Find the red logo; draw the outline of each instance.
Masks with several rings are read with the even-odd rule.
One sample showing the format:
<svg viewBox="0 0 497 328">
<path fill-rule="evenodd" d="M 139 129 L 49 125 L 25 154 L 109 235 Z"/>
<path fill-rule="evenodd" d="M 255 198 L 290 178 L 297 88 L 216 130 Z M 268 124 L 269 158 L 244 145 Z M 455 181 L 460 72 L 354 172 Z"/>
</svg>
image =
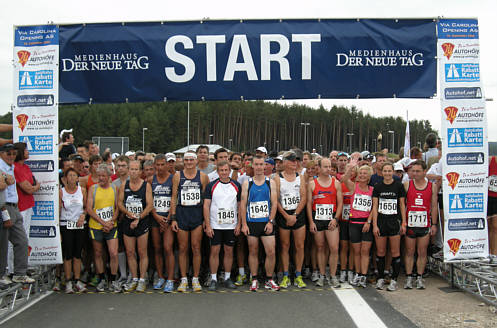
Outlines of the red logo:
<svg viewBox="0 0 497 328">
<path fill-rule="evenodd" d="M 448 179 L 448 183 L 450 187 L 454 190 L 458 182 L 459 176 L 460 176 L 458 173 L 454 172 L 450 172 L 446 174 L 446 178 Z"/>
<path fill-rule="evenodd" d="M 450 249 L 450 251 L 454 256 L 459 251 L 461 243 L 461 240 L 460 240 L 456 238 L 452 238 L 447 241 L 448 244 Z"/>
<path fill-rule="evenodd" d="M 17 115 L 16 118 L 19 124 L 19 126 L 18 127 L 23 131 L 27 123 L 27 121 L 29 117 L 25 114 L 19 114 L 21 115 Z"/>
<path fill-rule="evenodd" d="M 447 120 L 452 124 L 456 117 L 457 116 L 458 108 L 453 106 L 449 106 L 444 109 L 445 112 L 447 117 L 446 120 Z"/>
<path fill-rule="evenodd" d="M 441 46 L 444 52 L 444 56 L 448 57 L 447 58 L 448 60 L 452 56 L 455 45 L 451 43 L 445 43 L 441 45 Z"/>
<path fill-rule="evenodd" d="M 28 258 L 30 256 L 32 249 L 32 247 L 28 245 Z"/>
<path fill-rule="evenodd" d="M 30 52 L 29 52 L 25 50 L 20 50 L 22 51 L 18 51 L 17 54 L 19 59 L 19 63 L 24 67 L 24 66 L 28 60 L 30 56 Z"/>
</svg>

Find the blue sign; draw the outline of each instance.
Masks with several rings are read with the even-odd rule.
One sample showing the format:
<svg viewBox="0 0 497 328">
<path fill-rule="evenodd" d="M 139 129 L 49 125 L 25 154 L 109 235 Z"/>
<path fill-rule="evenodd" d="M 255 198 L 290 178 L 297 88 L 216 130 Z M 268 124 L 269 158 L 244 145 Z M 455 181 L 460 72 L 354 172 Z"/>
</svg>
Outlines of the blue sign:
<svg viewBox="0 0 497 328">
<path fill-rule="evenodd" d="M 19 71 L 19 90 L 34 89 L 53 89 L 53 70 L 40 70 L 38 71 Z"/>
<path fill-rule="evenodd" d="M 35 201 L 35 205 L 33 208 L 33 213 L 32 220 L 54 220 L 54 202 L 52 201 Z"/>
<path fill-rule="evenodd" d="M 485 229 L 485 218 L 464 218 L 460 219 L 449 219 L 448 222 L 448 227 L 449 231 L 454 231 L 477 230 L 481 230 Z"/>
<path fill-rule="evenodd" d="M 31 225 L 30 227 L 29 236 L 31 238 L 55 238 L 56 236 L 56 228 L 53 226 L 35 226 Z"/>
<path fill-rule="evenodd" d="M 463 147 L 483 147 L 483 128 L 448 128 L 448 148 Z"/>
<path fill-rule="evenodd" d="M 19 47 L 41 46 L 52 45 L 58 45 L 59 41 L 58 32 L 57 26 L 53 25 L 42 25 L 40 26 L 29 26 L 15 27 L 14 34 L 15 34 L 14 41 L 14 46 Z"/>
<path fill-rule="evenodd" d="M 28 160 L 24 162 L 26 163 L 24 164 L 28 165 L 32 172 L 53 172 L 54 170 L 54 161 L 52 160 Z"/>
<path fill-rule="evenodd" d="M 440 19 L 437 25 L 438 39 L 478 39 L 479 37 L 478 21 L 475 19 Z"/>
<path fill-rule="evenodd" d="M 483 193 L 465 193 L 461 194 L 449 194 L 449 213 L 460 213 L 483 212 L 484 210 L 484 197 Z"/>
<path fill-rule="evenodd" d="M 452 64 L 445 64 L 445 82 L 475 82 L 480 81 L 480 77 L 479 64 L 475 63 L 456 63 Z"/>
<path fill-rule="evenodd" d="M 447 165 L 469 165 L 484 164 L 484 153 L 482 152 L 467 152 L 465 153 L 448 153 L 446 157 L 447 161 Z"/>
<path fill-rule="evenodd" d="M 53 135 L 37 135 L 33 136 L 20 136 L 18 141 L 26 143 L 29 153 L 35 155 L 49 155 L 53 153 Z"/>
<path fill-rule="evenodd" d="M 452 88 L 445 88 L 444 91 L 444 95 L 446 100 L 459 99 L 471 99 L 482 98 L 482 92 L 480 87 L 456 87 Z"/>
<path fill-rule="evenodd" d="M 68 25 L 60 26 L 59 103 L 69 103 L 183 100 L 273 99 L 359 98 L 430 98 L 436 93 L 436 23 L 431 19 L 398 20 L 388 19 L 340 20 L 275 20 L 168 22 Z"/>
<path fill-rule="evenodd" d="M 52 106 L 55 104 L 54 99 L 54 95 L 48 94 L 38 94 L 34 95 L 21 95 L 17 96 L 17 106 L 20 107 L 31 107 L 48 106 Z"/>
</svg>

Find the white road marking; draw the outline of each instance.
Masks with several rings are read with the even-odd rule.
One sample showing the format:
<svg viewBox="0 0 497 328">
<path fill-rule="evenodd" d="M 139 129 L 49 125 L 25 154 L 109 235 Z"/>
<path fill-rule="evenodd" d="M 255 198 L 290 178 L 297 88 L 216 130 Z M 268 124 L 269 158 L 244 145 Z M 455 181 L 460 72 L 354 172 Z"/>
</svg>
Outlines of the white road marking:
<svg viewBox="0 0 497 328">
<path fill-rule="evenodd" d="M 53 293 L 53 291 L 47 291 L 46 293 L 38 297 L 34 300 L 29 302 L 18 309 L 14 311 L 2 320 L 0 321 L 0 325 L 11 319 L 19 314 L 37 303 Z"/>
<path fill-rule="evenodd" d="M 373 310 L 355 289 L 332 289 L 358 328 L 388 328 Z"/>
</svg>

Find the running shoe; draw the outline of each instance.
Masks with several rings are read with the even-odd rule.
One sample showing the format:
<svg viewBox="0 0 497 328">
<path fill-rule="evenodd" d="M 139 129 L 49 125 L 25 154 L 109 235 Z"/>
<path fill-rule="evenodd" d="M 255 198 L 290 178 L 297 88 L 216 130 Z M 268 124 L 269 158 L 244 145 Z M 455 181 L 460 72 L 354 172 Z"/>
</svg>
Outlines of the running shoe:
<svg viewBox="0 0 497 328">
<path fill-rule="evenodd" d="M 309 279 L 311 278 L 311 269 L 307 267 L 305 269 L 304 267 L 303 276 L 304 278 Z"/>
<path fill-rule="evenodd" d="M 174 282 L 171 280 L 167 280 L 164 287 L 163 292 L 168 293 L 170 293 L 174 291 Z"/>
<path fill-rule="evenodd" d="M 107 288 L 107 283 L 105 279 L 102 279 L 96 287 L 96 290 L 99 292 L 104 292 Z"/>
<path fill-rule="evenodd" d="M 340 277 L 339 279 L 341 283 L 345 283 L 347 280 L 346 281 L 347 277 L 347 272 L 346 270 L 342 270 L 340 273 Z"/>
<path fill-rule="evenodd" d="M 324 285 L 324 276 L 322 275 L 320 275 L 316 282 L 316 286 L 321 287 L 325 286 Z"/>
<path fill-rule="evenodd" d="M 334 288 L 340 288 L 341 286 L 341 285 L 338 278 L 336 276 L 332 276 L 331 279 L 330 286 Z"/>
<path fill-rule="evenodd" d="M 0 278 L 0 284 L 7 285 L 11 284 L 12 282 L 12 281 L 8 275 L 4 275 L 4 276 Z"/>
<path fill-rule="evenodd" d="M 391 276 L 388 270 L 386 270 L 384 271 L 384 275 L 385 279 L 384 277 L 386 283 L 389 284 L 391 280 Z"/>
<path fill-rule="evenodd" d="M 397 284 L 396 280 L 392 278 L 388 287 L 387 288 L 388 291 L 395 291 L 397 288 Z"/>
<path fill-rule="evenodd" d="M 236 280 L 234 284 L 237 286 L 241 286 L 248 282 L 247 276 L 246 274 L 242 275 L 238 274 Z"/>
<path fill-rule="evenodd" d="M 210 287 L 211 281 L 212 281 L 212 277 L 211 274 L 208 274 L 205 280 L 204 285 L 206 287 Z"/>
<path fill-rule="evenodd" d="M 358 274 L 356 273 L 353 278 L 351 282 L 349 279 L 349 284 L 353 286 L 358 286 L 358 285 L 360 278 Z"/>
<path fill-rule="evenodd" d="M 379 278 L 381 279 L 378 279 L 376 285 L 376 289 L 383 290 L 385 285 L 385 280 L 383 278 Z"/>
<path fill-rule="evenodd" d="M 61 289 L 61 283 L 59 278 L 56 278 L 52 289 L 54 290 L 52 291 L 60 291 Z"/>
<path fill-rule="evenodd" d="M 234 289 L 238 288 L 236 286 L 230 278 L 229 278 L 225 280 L 224 281 L 224 287 L 230 289 Z"/>
<path fill-rule="evenodd" d="M 279 291 L 280 289 L 280 288 L 275 282 L 273 279 L 269 279 L 265 284 L 265 289 L 269 289 L 273 291 Z"/>
<path fill-rule="evenodd" d="M 306 284 L 303 280 L 302 276 L 299 276 L 294 279 L 294 285 L 298 287 L 299 288 L 306 288 L 307 286 Z M 280 286 L 281 288 L 281 285 Z"/>
<path fill-rule="evenodd" d="M 365 288 L 367 288 L 367 278 L 364 274 L 363 276 L 361 276 L 358 282 L 358 286 Z"/>
<path fill-rule="evenodd" d="M 200 292 L 202 291 L 202 287 L 199 282 L 198 278 L 193 278 L 192 281 L 192 288 L 194 292 Z"/>
<path fill-rule="evenodd" d="M 165 280 L 164 278 L 158 278 L 157 282 L 154 284 L 153 288 L 154 290 L 158 290 L 162 289 L 163 284 L 164 286 Z"/>
<path fill-rule="evenodd" d="M 216 280 L 212 280 L 212 278 L 209 286 L 208 289 L 210 291 L 216 291 L 217 289 L 217 285 L 218 285 Z"/>
<path fill-rule="evenodd" d="M 358 273 L 354 274 L 354 272 L 349 270 L 348 273 L 348 283 L 351 284 L 351 283 L 354 279 L 357 274 Z M 340 282 L 342 282 L 341 280 Z"/>
<path fill-rule="evenodd" d="M 136 290 L 136 292 L 144 292 L 146 289 L 147 285 L 146 280 L 139 280 Z"/>
<path fill-rule="evenodd" d="M 406 281 L 404 287 L 404 289 L 412 289 L 413 287 L 413 277 L 411 276 L 407 276 Z"/>
<path fill-rule="evenodd" d="M 288 276 L 283 276 L 279 285 L 279 287 L 286 289 L 287 289 L 290 284 L 291 286 L 291 282 Z"/>
<path fill-rule="evenodd" d="M 87 287 L 86 286 L 81 280 L 78 280 L 74 286 L 74 289 L 78 292 L 83 293 L 81 292 L 85 292 L 87 291 Z"/>
<path fill-rule="evenodd" d="M 153 275 L 152 274 L 153 280 L 152 285 L 155 286 L 157 285 L 160 279 L 164 280 L 165 279 L 159 278 L 158 272 L 156 270 Z M 160 287 L 156 289 L 161 289 L 162 286 L 161 284 L 161 287 Z M 155 290 L 155 287 L 154 288 Z"/>
<path fill-rule="evenodd" d="M 35 280 L 26 275 L 14 275 L 12 278 L 12 282 L 17 283 L 25 283 L 30 284 L 35 282 Z"/>
<path fill-rule="evenodd" d="M 311 281 L 314 282 L 319 281 L 317 280 L 321 277 L 320 276 L 318 271 L 314 271 L 311 276 Z"/>
<path fill-rule="evenodd" d="M 90 281 L 89 284 L 90 286 L 95 287 L 100 283 L 100 278 L 98 276 L 94 276 Z"/>
<path fill-rule="evenodd" d="M 178 292 L 187 292 L 188 288 L 188 281 L 185 279 L 181 279 L 181 281 L 177 289 Z"/>
<path fill-rule="evenodd" d="M 259 288 L 259 283 L 257 279 L 253 279 L 250 287 L 250 291 L 257 291 Z"/>
<path fill-rule="evenodd" d="M 137 280 L 133 280 L 130 282 L 125 284 L 124 289 L 126 292 L 130 292 L 136 290 L 138 283 L 138 281 Z"/>
<path fill-rule="evenodd" d="M 418 276 L 416 282 L 416 288 L 419 289 L 425 289 L 424 281 L 422 277 L 423 276 Z"/>
<path fill-rule="evenodd" d="M 122 289 L 121 288 L 121 283 L 120 285 L 119 281 L 115 280 L 116 281 L 112 281 L 109 287 L 109 291 L 113 293 L 120 293 Z"/>
<path fill-rule="evenodd" d="M 74 293 L 72 281 L 68 281 L 66 284 L 65 292 L 66 294 L 70 294 Z"/>
</svg>

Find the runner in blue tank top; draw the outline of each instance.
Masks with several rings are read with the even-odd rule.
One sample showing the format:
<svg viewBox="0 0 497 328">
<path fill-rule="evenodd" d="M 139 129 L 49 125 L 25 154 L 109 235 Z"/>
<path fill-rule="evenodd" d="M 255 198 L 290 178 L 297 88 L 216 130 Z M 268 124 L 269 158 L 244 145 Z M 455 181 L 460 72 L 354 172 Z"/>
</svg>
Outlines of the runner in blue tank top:
<svg viewBox="0 0 497 328">
<path fill-rule="evenodd" d="M 193 276 L 192 283 L 193 291 L 202 291 L 198 278 L 200 273 L 201 257 L 201 244 L 203 232 L 202 228 L 203 218 L 202 194 L 209 181 L 208 176 L 196 169 L 197 157 L 193 151 L 187 151 L 184 156 L 184 171 L 175 173 L 173 180 L 173 187 L 170 214 L 172 221 L 172 230 L 177 233 L 179 249 L 179 263 L 181 275 L 181 282 L 177 289 L 180 293 L 188 290 L 187 269 L 188 250 L 190 238 L 193 257 Z"/>
<path fill-rule="evenodd" d="M 240 206 L 240 217 L 242 221 L 242 231 L 247 237 L 249 249 L 249 265 L 252 276 L 251 291 L 257 291 L 259 283 L 257 278 L 258 266 L 258 259 L 259 237 L 263 243 L 266 255 L 265 264 L 266 279 L 265 288 L 273 290 L 279 290 L 279 286 L 273 281 L 272 277 L 275 265 L 275 240 L 273 222 L 277 208 L 277 196 L 276 187 L 274 181 L 264 176 L 264 157 L 257 155 L 252 160 L 252 166 L 254 170 L 254 177 L 243 183 L 242 190 L 242 198 Z"/>
</svg>

